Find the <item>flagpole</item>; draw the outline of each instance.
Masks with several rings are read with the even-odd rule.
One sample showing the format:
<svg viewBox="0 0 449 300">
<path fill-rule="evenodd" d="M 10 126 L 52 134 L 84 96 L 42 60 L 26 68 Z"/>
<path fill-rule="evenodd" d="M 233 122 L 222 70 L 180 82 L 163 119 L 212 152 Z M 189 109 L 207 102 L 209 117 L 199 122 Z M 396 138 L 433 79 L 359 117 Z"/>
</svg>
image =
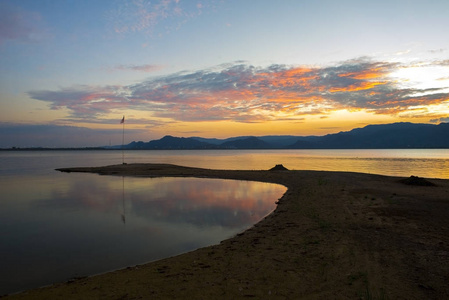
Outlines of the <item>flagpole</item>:
<svg viewBox="0 0 449 300">
<path fill-rule="evenodd" d="M 125 121 L 125 117 L 124 115 L 121 121 L 122 125 L 123 123 L 122 138 L 122 164 L 124 164 L 124 135 Z"/>
</svg>

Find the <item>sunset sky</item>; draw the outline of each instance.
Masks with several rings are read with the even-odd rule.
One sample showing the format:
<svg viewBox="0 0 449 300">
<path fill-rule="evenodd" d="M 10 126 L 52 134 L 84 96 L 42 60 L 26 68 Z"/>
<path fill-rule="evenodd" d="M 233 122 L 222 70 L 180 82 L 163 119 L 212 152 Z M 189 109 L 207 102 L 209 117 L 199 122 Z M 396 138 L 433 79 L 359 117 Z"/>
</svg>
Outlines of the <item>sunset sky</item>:
<svg viewBox="0 0 449 300">
<path fill-rule="evenodd" d="M 412 0 L 340 1 L 189 0 L 0 0 L 0 147 L 68 147 L 112 145 L 121 144 L 122 134 L 121 118 L 125 116 L 125 142 L 158 139 L 167 134 L 186 137 L 194 136 L 223 138 L 244 135 L 324 135 L 372 124 L 400 122 L 431 123 L 449 122 L 449 0 L 416 1 Z"/>
</svg>

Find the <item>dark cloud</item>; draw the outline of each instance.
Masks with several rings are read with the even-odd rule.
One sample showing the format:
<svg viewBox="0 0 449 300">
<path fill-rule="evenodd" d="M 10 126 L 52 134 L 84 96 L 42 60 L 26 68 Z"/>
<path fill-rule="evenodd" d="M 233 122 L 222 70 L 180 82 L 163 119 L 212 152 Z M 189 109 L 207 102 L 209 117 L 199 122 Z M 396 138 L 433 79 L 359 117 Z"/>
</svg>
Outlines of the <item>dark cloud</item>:
<svg viewBox="0 0 449 300">
<path fill-rule="evenodd" d="M 116 107 L 123 108 L 127 102 L 127 92 L 124 87 L 115 86 L 99 87 L 82 85 L 69 88 L 65 88 L 58 91 L 32 91 L 28 92 L 29 96 L 34 99 L 49 102 L 51 108 L 57 110 L 57 109 L 66 108 L 71 111 L 73 117 L 86 118 L 91 118 L 108 112 Z"/>
<path fill-rule="evenodd" d="M 95 146 L 108 145 L 110 141 L 113 144 L 121 144 L 122 132 L 120 125 L 115 129 L 91 129 L 83 127 L 67 126 L 51 124 L 40 125 L 30 124 L 0 123 L 0 148 L 21 147 L 76 147 Z M 136 137 L 144 134 L 141 130 L 131 129 L 127 129 L 126 135 L 130 137 Z"/>
<path fill-rule="evenodd" d="M 24 42 L 36 42 L 48 35 L 42 23 L 42 19 L 40 13 L 25 11 L 18 7 L 9 4 L 4 2 L 0 4 L 0 45 L 4 42 L 10 40 L 16 40 Z"/>
<path fill-rule="evenodd" d="M 152 119 L 136 118 L 132 116 L 126 116 L 126 124 L 133 125 L 145 125 L 149 128 L 153 128 L 158 126 L 162 126 L 167 124 L 167 122 Z M 121 116 L 118 118 L 109 118 L 93 119 L 89 119 L 89 123 L 94 124 L 106 124 L 115 125 L 120 123 L 122 118 Z M 86 120 L 83 118 L 66 118 L 58 120 L 59 123 L 69 124 L 73 124 L 80 123 Z"/>
<path fill-rule="evenodd" d="M 380 114 L 396 114 L 411 110 L 416 106 L 423 106 L 442 103 L 449 100 L 449 94 L 442 89 L 416 89 L 399 87 L 389 74 L 402 66 L 396 63 L 372 61 L 366 58 L 362 58 L 344 62 L 338 65 L 323 68 L 274 65 L 262 68 L 240 62 L 192 72 L 182 72 L 156 78 L 132 85 L 96 87 L 88 86 L 78 86 L 57 91 L 29 91 L 30 97 L 50 103 L 52 109 L 66 108 L 71 111 L 73 117 L 89 119 L 108 114 L 114 110 L 130 109 L 151 112 L 155 116 L 181 121 L 204 121 L 231 120 L 241 122 L 259 122 L 268 120 L 289 119 L 293 120 L 312 114 L 326 114 L 337 109 L 365 110 Z"/>
<path fill-rule="evenodd" d="M 429 121 L 432 123 L 449 123 L 449 117 L 444 117 L 440 118 L 432 119 Z"/>
</svg>

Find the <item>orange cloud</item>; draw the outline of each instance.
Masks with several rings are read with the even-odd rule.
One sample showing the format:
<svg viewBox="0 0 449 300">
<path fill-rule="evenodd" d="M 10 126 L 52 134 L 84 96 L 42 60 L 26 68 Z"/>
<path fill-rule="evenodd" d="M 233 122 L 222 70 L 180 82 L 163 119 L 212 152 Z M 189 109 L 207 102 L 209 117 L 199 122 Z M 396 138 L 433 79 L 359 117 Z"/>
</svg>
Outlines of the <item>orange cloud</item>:
<svg viewBox="0 0 449 300">
<path fill-rule="evenodd" d="M 53 109 L 65 107 L 73 113 L 72 117 L 87 119 L 97 119 L 99 115 L 105 115 L 114 110 L 132 109 L 138 111 L 149 111 L 154 117 L 165 118 L 177 121 L 212 121 L 231 120 L 239 122 L 261 122 L 278 118 L 296 120 L 299 116 L 323 114 L 342 109 L 353 110 L 365 110 L 378 114 L 397 114 L 419 105 L 423 106 L 441 103 L 449 99 L 449 94 L 443 89 L 425 89 L 399 88 L 394 80 L 388 77 L 389 73 L 401 67 L 397 64 L 384 62 L 375 62 L 364 60 L 352 60 L 336 66 L 320 68 L 296 67 L 277 65 L 262 68 L 241 64 L 227 66 L 220 70 L 216 68 L 187 73 L 174 74 L 127 86 L 88 87 L 84 86 L 53 91 L 33 91 L 28 94 L 35 99 L 50 102 Z"/>
<path fill-rule="evenodd" d="M 350 72 L 344 73 L 337 75 L 340 77 L 348 77 L 361 80 L 366 80 L 382 78 L 385 74 L 386 73 L 384 68 L 380 67 L 376 67 L 374 68 L 357 72 Z"/>
<path fill-rule="evenodd" d="M 333 87 L 329 88 L 329 92 L 333 93 L 340 92 L 350 92 L 366 90 L 371 89 L 378 85 L 386 84 L 386 82 L 360 82 L 360 83 L 343 87 Z"/>
</svg>

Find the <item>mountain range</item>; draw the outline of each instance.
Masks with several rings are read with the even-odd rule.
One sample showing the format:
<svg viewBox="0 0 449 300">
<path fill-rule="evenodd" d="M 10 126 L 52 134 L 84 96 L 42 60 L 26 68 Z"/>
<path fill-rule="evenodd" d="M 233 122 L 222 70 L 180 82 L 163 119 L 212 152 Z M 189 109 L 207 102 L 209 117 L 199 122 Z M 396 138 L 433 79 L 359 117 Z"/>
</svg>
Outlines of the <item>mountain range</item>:
<svg viewBox="0 0 449 300">
<path fill-rule="evenodd" d="M 395 149 L 418 148 L 449 148 L 449 123 L 442 123 L 438 125 L 428 124 L 406 123 L 398 123 L 378 125 L 369 125 L 362 128 L 357 128 L 349 131 L 321 136 L 294 136 L 290 135 L 274 136 L 243 136 L 224 139 L 193 137 L 175 137 L 168 135 L 158 140 L 132 142 L 124 147 L 128 149 L 177 150 L 200 149 Z M 104 147 L 107 148 L 120 148 L 123 146 Z"/>
</svg>

